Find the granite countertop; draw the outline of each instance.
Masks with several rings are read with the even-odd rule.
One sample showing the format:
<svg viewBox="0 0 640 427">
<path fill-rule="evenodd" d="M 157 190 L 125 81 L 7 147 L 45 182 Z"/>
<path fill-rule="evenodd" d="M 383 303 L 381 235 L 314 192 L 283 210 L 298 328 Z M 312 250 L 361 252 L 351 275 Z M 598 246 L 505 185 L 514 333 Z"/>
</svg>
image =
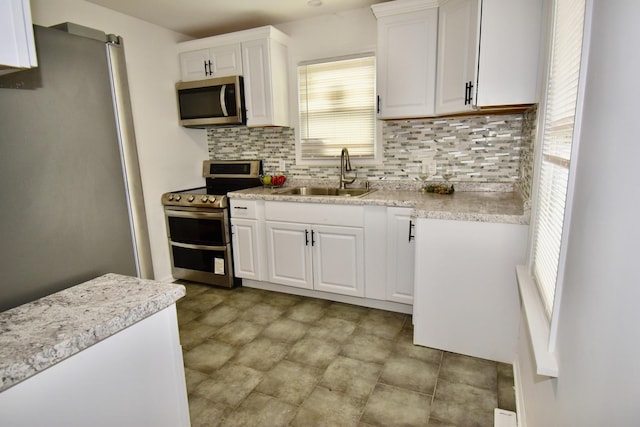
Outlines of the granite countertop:
<svg viewBox="0 0 640 427">
<path fill-rule="evenodd" d="M 184 286 L 113 274 L 108 274 L 23 305 L 0 313 L 0 392 L 91 346 L 96 343 L 173 304 L 185 294 Z"/>
<path fill-rule="evenodd" d="M 450 195 L 443 195 L 431 193 L 422 193 L 418 188 L 408 189 L 402 187 L 396 188 L 390 188 L 393 184 L 378 188 L 372 187 L 373 192 L 361 197 L 278 195 L 279 190 L 267 187 L 258 187 L 227 193 L 230 198 L 250 200 L 263 200 L 334 204 L 389 206 L 396 207 L 408 207 L 413 208 L 412 216 L 419 218 L 425 218 L 468 221 L 525 224 L 529 224 L 529 210 L 525 208 L 525 203 L 519 192 L 515 191 L 509 185 L 497 186 L 466 186 L 455 183 L 456 192 Z M 310 185 L 305 183 L 292 183 L 292 186 Z M 330 185 L 316 184 L 320 186 L 332 186 Z"/>
</svg>

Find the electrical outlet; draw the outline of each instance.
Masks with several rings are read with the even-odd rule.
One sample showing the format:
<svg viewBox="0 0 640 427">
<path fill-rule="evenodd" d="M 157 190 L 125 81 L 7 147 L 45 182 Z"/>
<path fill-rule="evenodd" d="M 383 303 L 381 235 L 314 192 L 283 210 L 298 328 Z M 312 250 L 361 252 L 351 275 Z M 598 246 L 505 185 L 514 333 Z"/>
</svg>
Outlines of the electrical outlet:
<svg viewBox="0 0 640 427">
<path fill-rule="evenodd" d="M 286 168 L 285 160 L 281 159 L 279 161 L 279 171 L 284 172 Z"/>
</svg>

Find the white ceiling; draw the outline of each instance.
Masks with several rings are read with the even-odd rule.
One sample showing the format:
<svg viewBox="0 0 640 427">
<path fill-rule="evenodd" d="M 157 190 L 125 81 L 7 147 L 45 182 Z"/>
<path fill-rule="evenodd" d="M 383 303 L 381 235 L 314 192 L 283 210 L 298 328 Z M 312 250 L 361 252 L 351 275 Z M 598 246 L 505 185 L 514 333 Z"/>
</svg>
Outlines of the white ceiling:
<svg viewBox="0 0 640 427">
<path fill-rule="evenodd" d="M 165 28 L 197 38 L 215 35 L 267 25 L 273 25 L 323 15 L 334 14 L 342 11 L 362 8 L 387 0 L 321 0 L 322 4 L 316 7 L 309 6 L 305 0 L 118 0 L 87 0 L 90 2 L 156 24 Z"/>
</svg>

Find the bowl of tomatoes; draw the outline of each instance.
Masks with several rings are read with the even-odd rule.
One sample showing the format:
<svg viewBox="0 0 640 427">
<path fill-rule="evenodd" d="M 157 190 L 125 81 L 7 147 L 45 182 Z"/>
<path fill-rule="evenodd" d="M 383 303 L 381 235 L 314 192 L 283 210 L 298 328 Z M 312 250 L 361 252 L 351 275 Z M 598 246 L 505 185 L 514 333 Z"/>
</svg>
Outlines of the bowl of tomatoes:
<svg viewBox="0 0 640 427">
<path fill-rule="evenodd" d="M 263 186 L 268 187 L 274 188 L 281 187 L 286 181 L 286 176 L 281 174 L 277 174 L 273 175 L 262 175 L 261 179 Z"/>
</svg>

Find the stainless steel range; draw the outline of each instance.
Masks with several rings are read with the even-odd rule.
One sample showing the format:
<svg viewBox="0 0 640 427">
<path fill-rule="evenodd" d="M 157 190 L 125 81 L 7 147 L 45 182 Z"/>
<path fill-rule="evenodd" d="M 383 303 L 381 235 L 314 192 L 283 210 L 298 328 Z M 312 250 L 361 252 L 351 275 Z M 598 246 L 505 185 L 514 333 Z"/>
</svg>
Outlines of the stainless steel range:
<svg viewBox="0 0 640 427">
<path fill-rule="evenodd" d="M 232 287 L 241 281 L 234 277 L 227 192 L 259 186 L 262 172 L 262 160 L 221 161 L 210 160 L 203 162 L 203 175 L 207 186 L 162 194 L 162 202 L 164 206 L 172 266 L 173 278 L 190 280 L 219 286 Z"/>
</svg>

